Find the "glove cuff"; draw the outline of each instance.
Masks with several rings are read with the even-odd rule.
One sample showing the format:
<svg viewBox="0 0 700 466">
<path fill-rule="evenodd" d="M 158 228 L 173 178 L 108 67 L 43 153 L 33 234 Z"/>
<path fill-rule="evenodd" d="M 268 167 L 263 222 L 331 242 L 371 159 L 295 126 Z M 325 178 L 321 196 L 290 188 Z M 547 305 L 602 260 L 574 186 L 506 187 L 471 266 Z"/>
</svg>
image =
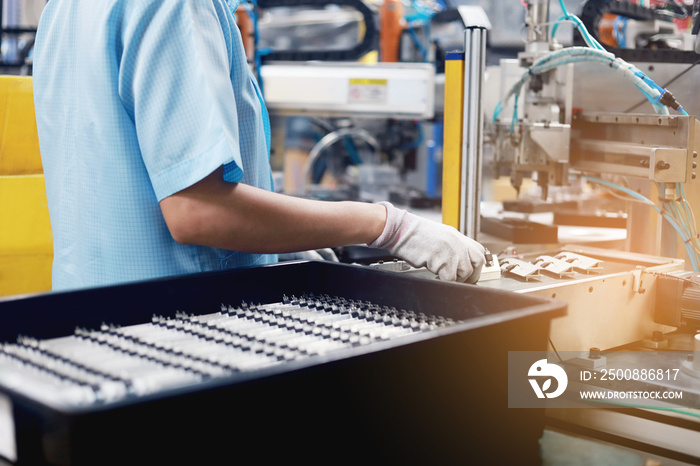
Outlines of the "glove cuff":
<svg viewBox="0 0 700 466">
<path fill-rule="evenodd" d="M 390 202 L 378 202 L 379 205 L 383 205 L 387 211 L 387 219 L 383 230 L 379 237 L 372 242 L 367 244 L 369 247 L 386 249 L 391 250 L 399 241 L 407 229 L 410 223 L 408 218 L 409 212 L 395 207 Z"/>
</svg>

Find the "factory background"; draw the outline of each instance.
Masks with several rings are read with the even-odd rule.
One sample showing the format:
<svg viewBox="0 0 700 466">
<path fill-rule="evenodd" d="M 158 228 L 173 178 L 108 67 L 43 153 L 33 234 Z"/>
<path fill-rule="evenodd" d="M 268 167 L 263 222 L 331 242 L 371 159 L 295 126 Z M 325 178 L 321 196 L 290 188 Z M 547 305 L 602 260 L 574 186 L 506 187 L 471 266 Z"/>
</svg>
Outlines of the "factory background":
<svg viewBox="0 0 700 466">
<path fill-rule="evenodd" d="M 235 12 L 250 67 L 259 82 L 271 122 L 270 164 L 276 193 L 326 201 L 391 202 L 419 216 L 451 226 L 487 247 L 487 260 L 477 284 L 444 283 L 431 272 L 394 258 L 387 250 L 358 245 L 281 256 L 275 266 L 201 274 L 62 293 L 51 292 L 52 236 L 36 127 L 32 86 L 34 37 L 46 0 L 0 0 L 0 403 L 0 464 L 139 464 L 149 461 L 217 462 L 232 451 L 231 436 L 236 436 L 243 450 L 265 462 L 304 457 L 303 442 L 311 442 L 310 462 L 324 462 L 330 454 L 355 465 L 371 454 L 389 464 L 700 465 L 700 237 L 695 212 L 700 206 L 697 166 L 700 147 L 700 77 L 699 2 L 664 0 L 453 0 L 243 1 Z"/>
</svg>

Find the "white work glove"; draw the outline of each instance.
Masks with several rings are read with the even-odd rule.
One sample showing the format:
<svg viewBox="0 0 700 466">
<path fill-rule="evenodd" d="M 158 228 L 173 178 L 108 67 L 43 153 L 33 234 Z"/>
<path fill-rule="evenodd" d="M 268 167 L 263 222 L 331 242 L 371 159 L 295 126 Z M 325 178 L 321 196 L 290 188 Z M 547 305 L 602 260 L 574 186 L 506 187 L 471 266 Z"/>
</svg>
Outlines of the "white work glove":
<svg viewBox="0 0 700 466">
<path fill-rule="evenodd" d="M 480 276 L 482 268 L 486 261 L 485 249 L 482 245 L 450 226 L 425 219 L 398 208 L 387 202 L 378 202 L 387 209 L 387 220 L 382 234 L 367 246 L 385 249 L 391 254 L 417 268 L 424 267 L 443 280 L 461 282 L 476 283 Z"/>
<path fill-rule="evenodd" d="M 322 261 L 339 262 L 339 259 L 333 250 L 329 248 L 324 248 L 322 249 L 312 250 L 290 253 L 278 254 L 279 261 L 306 260 L 315 260 Z"/>
</svg>

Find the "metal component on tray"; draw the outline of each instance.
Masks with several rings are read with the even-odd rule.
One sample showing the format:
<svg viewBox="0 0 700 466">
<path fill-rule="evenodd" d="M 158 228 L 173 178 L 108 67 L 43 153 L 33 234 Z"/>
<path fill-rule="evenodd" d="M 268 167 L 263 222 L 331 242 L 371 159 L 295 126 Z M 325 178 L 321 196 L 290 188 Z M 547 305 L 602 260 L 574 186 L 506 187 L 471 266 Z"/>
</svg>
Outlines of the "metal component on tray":
<svg viewBox="0 0 700 466">
<path fill-rule="evenodd" d="M 501 259 L 500 264 L 500 269 L 503 274 L 510 275 L 521 279 L 528 280 L 538 277 L 540 274 L 540 270 L 537 266 L 525 261 L 510 257 Z"/>
<path fill-rule="evenodd" d="M 656 350 L 663 349 L 667 348 L 669 344 L 669 339 L 663 335 L 662 331 L 653 331 L 651 338 L 646 338 L 640 341 L 640 344 L 642 347 Z"/>
<path fill-rule="evenodd" d="M 501 276 L 501 270 L 499 261 L 497 255 L 492 253 L 487 249 L 485 250 L 486 262 L 482 269 L 481 274 L 478 281 L 480 282 L 490 280 L 499 279 Z"/>
<path fill-rule="evenodd" d="M 586 354 L 582 354 L 576 357 L 565 360 L 567 364 L 569 364 L 585 368 L 591 370 L 598 370 L 601 368 L 606 366 L 607 362 L 607 357 L 603 355 L 600 349 L 592 346 Z"/>
<path fill-rule="evenodd" d="M 424 267 L 416 268 L 404 261 L 395 259 L 391 261 L 378 261 L 369 265 L 369 267 L 379 270 L 404 273 L 408 273 L 416 276 L 420 276 L 428 278 L 437 278 L 437 276 Z M 487 248 L 485 251 L 486 262 L 482 269 L 478 282 L 499 279 L 501 276 L 501 269 L 497 255 L 492 253 Z"/>
<path fill-rule="evenodd" d="M 538 267 L 544 272 L 551 274 L 560 278 L 569 277 L 573 276 L 575 274 L 574 267 L 572 264 L 564 260 L 548 255 L 541 255 L 531 262 Z"/>
<path fill-rule="evenodd" d="M 395 259 L 391 261 L 380 261 L 373 263 L 369 264 L 369 267 L 379 270 L 382 270 L 396 272 L 409 272 L 418 270 L 406 262 Z M 421 269 L 427 272 L 427 269 Z"/>
<path fill-rule="evenodd" d="M 594 271 L 601 270 L 602 261 L 597 259 L 568 251 L 564 251 L 554 256 L 557 259 L 568 262 L 570 264 L 577 270 L 588 273 Z"/>
</svg>

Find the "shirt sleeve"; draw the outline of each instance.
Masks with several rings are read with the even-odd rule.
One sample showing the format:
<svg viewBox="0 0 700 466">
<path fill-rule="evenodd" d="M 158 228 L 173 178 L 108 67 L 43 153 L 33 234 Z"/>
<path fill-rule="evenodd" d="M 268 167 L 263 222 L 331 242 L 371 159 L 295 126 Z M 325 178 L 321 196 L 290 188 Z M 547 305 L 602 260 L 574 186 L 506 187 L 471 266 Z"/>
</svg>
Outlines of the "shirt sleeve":
<svg viewBox="0 0 700 466">
<path fill-rule="evenodd" d="M 227 6 L 218 0 L 171 0 L 143 3 L 124 23 L 121 45 L 122 49 L 119 71 L 119 93 L 126 109 L 134 121 L 142 157 L 152 183 L 156 196 L 159 201 L 199 181 L 224 164 L 227 181 L 238 181 L 244 175 L 239 146 L 238 117 L 236 110 L 236 99 L 231 82 L 232 50 L 231 29 L 236 27 L 233 16 Z"/>
</svg>

